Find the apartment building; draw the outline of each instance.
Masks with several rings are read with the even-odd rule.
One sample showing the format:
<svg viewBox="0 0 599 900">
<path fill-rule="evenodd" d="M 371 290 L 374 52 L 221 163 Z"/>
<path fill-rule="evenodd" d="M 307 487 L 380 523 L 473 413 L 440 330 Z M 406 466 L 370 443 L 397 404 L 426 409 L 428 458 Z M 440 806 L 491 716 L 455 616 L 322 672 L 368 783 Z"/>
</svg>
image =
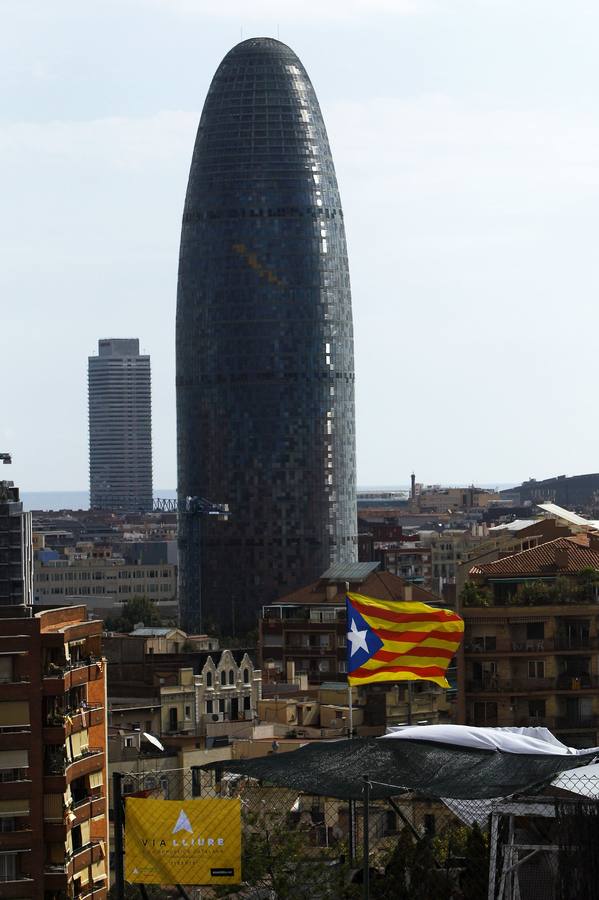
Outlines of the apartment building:
<svg viewBox="0 0 599 900">
<path fill-rule="evenodd" d="M 19 489 L 10 481 L 0 480 L 0 606 L 20 605 L 27 606 L 32 604 L 33 584 L 32 517 L 30 512 L 23 511 L 23 506 L 19 496 Z"/>
<path fill-rule="evenodd" d="M 60 556 L 56 553 L 54 558 L 36 558 L 34 564 L 34 604 L 60 604 L 74 598 L 89 605 L 91 609 L 106 612 L 135 596 L 145 596 L 170 609 L 176 601 L 177 566 L 169 563 L 153 564 L 128 564 L 123 556 L 113 556 L 108 550 L 105 555 L 79 555 Z"/>
<path fill-rule="evenodd" d="M 31 616 L 15 607 L 3 611 L 0 632 L 0 897 L 24 900 L 56 900 L 67 897 L 105 900 L 108 888 L 108 821 L 106 813 L 107 772 L 106 747 L 106 692 L 105 667 L 101 647 L 102 622 L 88 621 L 85 607 L 50 609 Z"/>
<path fill-rule="evenodd" d="M 269 669 L 269 681 L 274 679 L 273 671 L 280 673 L 278 679 L 284 682 L 289 663 L 293 663 L 295 672 L 299 675 L 306 674 L 310 683 L 317 684 L 338 680 L 345 681 L 347 670 L 347 649 L 346 594 L 348 590 L 376 598 L 400 601 L 415 600 L 427 603 L 439 601 L 439 597 L 386 571 L 379 571 L 379 562 L 359 562 L 335 566 L 323 574 L 320 579 L 270 605 L 263 607 L 259 625 L 258 659 L 261 669 Z"/>
<path fill-rule="evenodd" d="M 459 721 L 477 725 L 506 726 L 546 725 L 564 743 L 577 747 L 597 746 L 599 742 L 599 551 L 599 534 L 591 533 L 559 538 L 502 559 L 473 566 L 470 570 L 470 587 L 462 595 L 469 604 L 460 609 L 465 622 L 463 658 L 460 674 L 458 713 Z"/>
</svg>

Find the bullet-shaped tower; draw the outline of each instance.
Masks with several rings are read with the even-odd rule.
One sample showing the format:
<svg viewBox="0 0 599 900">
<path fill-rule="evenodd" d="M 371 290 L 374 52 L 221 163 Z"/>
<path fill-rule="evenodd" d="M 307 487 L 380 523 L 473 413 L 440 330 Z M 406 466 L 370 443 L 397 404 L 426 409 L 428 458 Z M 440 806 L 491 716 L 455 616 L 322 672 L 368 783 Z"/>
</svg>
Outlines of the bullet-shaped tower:
<svg viewBox="0 0 599 900">
<path fill-rule="evenodd" d="M 228 634 L 254 628 L 259 607 L 313 580 L 333 563 L 357 560 L 353 328 L 348 261 L 340 196 L 325 127 L 316 95 L 302 63 L 289 47 L 271 38 L 254 38 L 238 44 L 223 59 L 209 88 L 195 142 L 183 217 L 178 280 L 177 341 L 178 493 L 182 508 L 187 497 L 205 497 L 214 502 L 229 504 L 231 514 L 227 522 L 181 513 L 179 524 L 181 625 L 188 630 L 215 626 Z"/>
</svg>

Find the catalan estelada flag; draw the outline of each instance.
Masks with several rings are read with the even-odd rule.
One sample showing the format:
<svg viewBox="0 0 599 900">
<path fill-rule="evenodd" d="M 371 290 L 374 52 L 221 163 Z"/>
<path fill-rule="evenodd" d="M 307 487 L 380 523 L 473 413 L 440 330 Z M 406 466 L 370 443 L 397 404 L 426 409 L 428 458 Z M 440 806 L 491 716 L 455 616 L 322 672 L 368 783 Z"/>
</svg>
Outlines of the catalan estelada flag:
<svg viewBox="0 0 599 900">
<path fill-rule="evenodd" d="M 445 676 L 449 663 L 459 647 L 464 629 L 464 622 L 455 612 L 417 602 L 399 602 L 376 599 L 350 592 L 347 596 L 347 619 L 348 681 L 351 686 L 374 682 L 424 680 L 432 681 L 446 688 L 450 686 Z"/>
</svg>

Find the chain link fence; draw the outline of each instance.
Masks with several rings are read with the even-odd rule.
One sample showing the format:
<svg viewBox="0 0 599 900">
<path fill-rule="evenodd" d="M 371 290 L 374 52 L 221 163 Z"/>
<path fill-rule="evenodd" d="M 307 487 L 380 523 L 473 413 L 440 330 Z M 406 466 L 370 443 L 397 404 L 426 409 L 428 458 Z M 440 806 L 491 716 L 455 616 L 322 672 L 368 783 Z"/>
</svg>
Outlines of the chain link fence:
<svg viewBox="0 0 599 900">
<path fill-rule="evenodd" d="M 559 777 L 549 796 L 524 797 L 517 800 L 437 800 L 403 794 L 383 800 L 371 800 L 368 795 L 376 783 L 364 780 L 362 801 L 341 800 L 263 784 L 251 778 L 236 776 L 229 763 L 213 768 L 126 773 L 119 782 L 124 798 L 131 796 L 151 799 L 238 798 L 241 806 L 242 830 L 242 884 L 231 886 L 126 885 L 121 894 L 115 885 L 111 897 L 130 899 L 175 896 L 198 900 L 227 897 L 231 900 L 338 900 L 367 897 L 395 900 L 587 900 L 599 898 L 598 878 L 592 866 L 599 865 L 599 778 L 566 773 Z M 117 834 L 122 825 L 115 809 L 115 857 L 123 850 Z M 587 858 L 587 863 L 574 862 L 582 852 Z"/>
</svg>

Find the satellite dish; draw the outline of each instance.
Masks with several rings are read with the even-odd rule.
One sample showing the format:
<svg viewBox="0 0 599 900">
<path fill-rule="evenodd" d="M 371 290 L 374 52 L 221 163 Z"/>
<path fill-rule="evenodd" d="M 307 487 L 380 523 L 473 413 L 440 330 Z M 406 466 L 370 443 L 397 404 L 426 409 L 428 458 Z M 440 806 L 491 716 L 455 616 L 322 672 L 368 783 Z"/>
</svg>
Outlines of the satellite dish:
<svg viewBox="0 0 599 900">
<path fill-rule="evenodd" d="M 142 732 L 143 736 L 152 744 L 157 747 L 160 751 L 164 752 L 165 749 L 159 740 L 153 735 L 146 732 Z"/>
</svg>

